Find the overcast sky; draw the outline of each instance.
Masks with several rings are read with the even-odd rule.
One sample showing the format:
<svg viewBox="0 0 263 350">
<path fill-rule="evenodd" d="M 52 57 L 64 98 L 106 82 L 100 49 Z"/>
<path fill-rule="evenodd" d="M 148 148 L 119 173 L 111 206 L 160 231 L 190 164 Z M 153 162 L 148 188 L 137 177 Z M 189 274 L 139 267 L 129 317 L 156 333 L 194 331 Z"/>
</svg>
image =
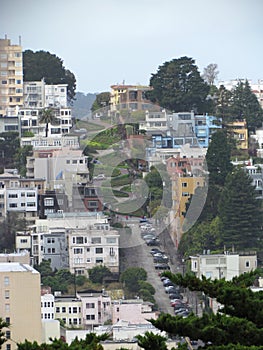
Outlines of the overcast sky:
<svg viewBox="0 0 263 350">
<path fill-rule="evenodd" d="M 157 72 L 159 66 L 167 61 L 184 56 L 193 58 L 201 73 L 208 64 L 217 63 L 219 71 L 219 80 L 242 78 L 250 79 L 254 82 L 263 78 L 263 0 L 96 0 L 0 0 L 0 38 L 8 37 L 12 44 L 18 44 L 21 35 L 23 50 L 30 49 L 34 51 L 43 50 L 56 55 L 62 59 L 65 67 L 75 74 L 77 82 L 77 90 L 85 93 L 109 91 L 111 85 L 119 83 L 148 85 L 151 75 Z"/>
</svg>

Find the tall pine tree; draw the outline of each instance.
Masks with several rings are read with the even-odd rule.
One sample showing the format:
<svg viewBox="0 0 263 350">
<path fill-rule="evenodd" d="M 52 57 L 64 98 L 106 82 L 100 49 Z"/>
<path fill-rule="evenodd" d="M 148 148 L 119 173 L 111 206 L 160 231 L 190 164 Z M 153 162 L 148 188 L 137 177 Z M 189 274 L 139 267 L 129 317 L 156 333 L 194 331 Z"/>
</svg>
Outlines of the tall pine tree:
<svg viewBox="0 0 263 350">
<path fill-rule="evenodd" d="M 229 173 L 226 179 L 225 186 L 222 192 L 218 208 L 218 214 L 222 224 L 222 240 L 227 247 L 231 247 L 233 244 L 237 249 L 258 248 L 262 237 L 263 212 L 260 208 L 260 201 L 256 199 L 256 194 L 254 186 L 251 183 L 251 178 L 247 175 L 243 169 L 239 168 L 230 173 Z"/>
</svg>

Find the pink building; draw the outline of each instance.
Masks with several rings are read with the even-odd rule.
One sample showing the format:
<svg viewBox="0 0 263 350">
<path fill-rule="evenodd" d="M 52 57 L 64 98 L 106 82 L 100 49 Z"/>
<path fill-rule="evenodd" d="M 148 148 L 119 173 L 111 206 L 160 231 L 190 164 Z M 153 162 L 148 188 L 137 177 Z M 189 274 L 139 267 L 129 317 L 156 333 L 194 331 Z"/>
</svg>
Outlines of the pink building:
<svg viewBox="0 0 263 350">
<path fill-rule="evenodd" d="M 158 315 L 157 312 L 152 311 L 153 304 L 149 302 L 145 302 L 141 299 L 127 300 L 123 300 L 121 299 L 113 301 L 112 306 L 112 323 L 114 324 L 121 320 L 129 322 L 133 324 L 149 324 L 148 319 L 157 319 Z"/>
</svg>

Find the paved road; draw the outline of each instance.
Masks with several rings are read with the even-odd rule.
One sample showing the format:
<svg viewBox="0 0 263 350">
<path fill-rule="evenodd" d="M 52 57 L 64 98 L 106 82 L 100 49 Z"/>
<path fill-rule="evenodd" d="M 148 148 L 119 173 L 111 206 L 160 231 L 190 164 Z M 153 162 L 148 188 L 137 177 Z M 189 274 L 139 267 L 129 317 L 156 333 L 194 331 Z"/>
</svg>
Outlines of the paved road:
<svg viewBox="0 0 263 350">
<path fill-rule="evenodd" d="M 159 271 L 155 270 L 152 257 L 150 251 L 152 247 L 148 247 L 145 243 L 141 237 L 139 228 L 138 219 L 134 220 L 129 219 L 125 222 L 132 228 L 132 233 L 124 232 L 120 235 L 121 258 L 121 272 L 130 267 L 140 267 L 144 268 L 147 272 L 147 281 L 153 285 L 156 291 L 154 297 L 158 305 L 160 311 L 174 315 L 173 310 L 170 305 L 170 301 L 167 293 L 166 294 L 158 273 Z M 176 272 L 178 267 L 174 264 L 172 265 L 170 264 L 172 272 Z M 163 246 L 158 247 L 162 250 L 164 250 Z M 173 262 L 175 261 L 175 257 L 173 255 Z"/>
</svg>

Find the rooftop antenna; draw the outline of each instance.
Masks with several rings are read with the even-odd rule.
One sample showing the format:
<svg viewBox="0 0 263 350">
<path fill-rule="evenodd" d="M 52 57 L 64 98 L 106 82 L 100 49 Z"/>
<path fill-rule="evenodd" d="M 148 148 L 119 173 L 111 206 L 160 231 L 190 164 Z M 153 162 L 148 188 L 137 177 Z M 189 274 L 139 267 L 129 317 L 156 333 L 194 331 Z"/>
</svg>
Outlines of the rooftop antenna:
<svg viewBox="0 0 263 350">
<path fill-rule="evenodd" d="M 21 35 L 19 35 L 19 46 L 21 46 Z"/>
</svg>

